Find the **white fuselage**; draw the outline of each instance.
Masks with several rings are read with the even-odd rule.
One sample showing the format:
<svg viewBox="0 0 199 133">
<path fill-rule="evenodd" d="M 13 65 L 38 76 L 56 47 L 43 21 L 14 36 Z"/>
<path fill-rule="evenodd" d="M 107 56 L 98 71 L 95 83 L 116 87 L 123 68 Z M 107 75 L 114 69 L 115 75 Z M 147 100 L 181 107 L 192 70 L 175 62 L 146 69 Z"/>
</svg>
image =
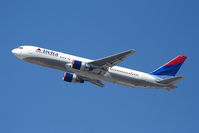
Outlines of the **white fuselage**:
<svg viewBox="0 0 199 133">
<path fill-rule="evenodd" d="M 161 79 L 160 78 L 156 76 L 142 72 L 136 71 L 131 69 L 123 68 L 125 67 L 114 66 L 108 69 L 106 73 L 102 75 L 88 71 L 85 71 L 68 68 L 66 64 L 70 64 L 73 60 L 78 60 L 84 62 L 91 62 L 92 60 L 67 54 L 55 51 L 37 47 L 33 46 L 23 46 L 20 48 L 21 47 L 12 50 L 12 53 L 19 58 L 26 61 L 36 64 L 68 72 L 74 73 L 80 76 L 89 77 L 89 78 L 103 81 L 107 81 L 124 85 L 132 87 L 141 88 L 166 88 L 169 86 L 168 85 L 157 83 L 157 81 Z"/>
</svg>

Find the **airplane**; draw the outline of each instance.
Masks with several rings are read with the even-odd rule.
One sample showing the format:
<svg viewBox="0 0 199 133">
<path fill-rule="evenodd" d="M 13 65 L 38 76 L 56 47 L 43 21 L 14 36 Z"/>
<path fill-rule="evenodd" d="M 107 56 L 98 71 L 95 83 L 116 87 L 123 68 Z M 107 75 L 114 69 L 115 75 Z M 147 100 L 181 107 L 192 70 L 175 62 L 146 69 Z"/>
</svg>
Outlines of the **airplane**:
<svg viewBox="0 0 199 133">
<path fill-rule="evenodd" d="M 103 58 L 95 60 L 93 60 L 76 56 L 59 52 L 52 50 L 35 46 L 20 46 L 12 50 L 12 52 L 16 57 L 20 59 L 31 63 L 64 71 L 63 77 L 62 79 L 67 82 L 78 83 L 83 83 L 86 81 L 101 87 L 106 87 L 102 81 L 106 81 L 119 84 L 136 88 L 152 88 L 172 90 L 178 87 L 175 84 L 184 78 L 183 76 L 175 76 L 178 71 L 186 59 L 186 56 L 180 55 L 170 61 L 157 69 L 149 73 L 146 73 L 118 66 L 115 66 L 132 54 L 136 52 L 135 50 L 130 50 Z"/>
</svg>

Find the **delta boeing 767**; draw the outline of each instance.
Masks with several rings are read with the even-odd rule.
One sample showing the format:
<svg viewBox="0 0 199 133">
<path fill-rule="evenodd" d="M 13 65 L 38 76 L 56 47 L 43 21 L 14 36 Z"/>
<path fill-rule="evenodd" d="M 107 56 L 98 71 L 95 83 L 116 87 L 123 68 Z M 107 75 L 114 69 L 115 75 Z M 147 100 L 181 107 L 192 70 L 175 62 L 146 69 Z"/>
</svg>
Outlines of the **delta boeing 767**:
<svg viewBox="0 0 199 133">
<path fill-rule="evenodd" d="M 20 46 L 20 47 L 13 49 L 12 52 L 15 56 L 22 60 L 39 65 L 56 69 L 64 71 L 63 80 L 68 82 L 79 83 L 83 83 L 87 81 L 98 86 L 102 87 L 106 86 L 101 81 L 108 81 L 114 83 L 121 84 L 127 86 L 138 88 L 163 88 L 171 90 L 177 87 L 175 84 L 184 78 L 183 76 L 175 76 L 178 71 L 183 63 L 186 59 L 186 56 L 180 55 L 164 65 L 154 71 L 150 73 L 146 73 L 122 67 L 115 66 L 122 61 L 128 56 L 136 52 L 135 50 L 130 50 L 117 54 L 96 60 L 92 60 L 63 53 L 47 49 L 34 46 Z"/>
</svg>

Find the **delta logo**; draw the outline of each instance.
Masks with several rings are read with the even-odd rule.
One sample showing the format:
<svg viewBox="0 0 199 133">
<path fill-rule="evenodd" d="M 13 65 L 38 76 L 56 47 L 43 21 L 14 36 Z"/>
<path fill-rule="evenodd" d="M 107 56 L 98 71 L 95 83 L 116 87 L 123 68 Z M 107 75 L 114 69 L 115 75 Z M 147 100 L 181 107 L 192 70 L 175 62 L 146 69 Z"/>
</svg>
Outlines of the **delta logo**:
<svg viewBox="0 0 199 133">
<path fill-rule="evenodd" d="M 35 51 L 37 52 L 41 52 L 41 49 L 39 48 Z"/>
<path fill-rule="evenodd" d="M 57 54 L 56 52 L 44 49 L 43 48 L 43 52 L 39 47 L 37 50 L 36 48 L 36 52 L 37 52 L 49 55 L 54 56 L 58 57 L 56 56 L 58 56 L 58 52 Z"/>
</svg>

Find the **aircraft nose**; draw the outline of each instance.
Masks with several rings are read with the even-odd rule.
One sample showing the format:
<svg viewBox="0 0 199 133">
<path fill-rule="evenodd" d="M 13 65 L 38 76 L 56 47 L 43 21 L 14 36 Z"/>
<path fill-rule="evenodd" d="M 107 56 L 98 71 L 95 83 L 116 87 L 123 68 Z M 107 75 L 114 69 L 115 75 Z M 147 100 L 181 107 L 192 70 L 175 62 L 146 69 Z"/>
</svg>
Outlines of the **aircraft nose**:
<svg viewBox="0 0 199 133">
<path fill-rule="evenodd" d="M 12 52 L 12 54 L 16 55 L 17 53 L 17 49 L 13 49 Z"/>
<path fill-rule="evenodd" d="M 13 49 L 12 51 L 12 55 L 13 53 L 16 57 L 21 58 L 21 51 L 18 49 Z"/>
<path fill-rule="evenodd" d="M 17 49 L 13 49 L 12 52 L 14 55 L 20 55 L 21 54 L 21 50 Z"/>
</svg>

